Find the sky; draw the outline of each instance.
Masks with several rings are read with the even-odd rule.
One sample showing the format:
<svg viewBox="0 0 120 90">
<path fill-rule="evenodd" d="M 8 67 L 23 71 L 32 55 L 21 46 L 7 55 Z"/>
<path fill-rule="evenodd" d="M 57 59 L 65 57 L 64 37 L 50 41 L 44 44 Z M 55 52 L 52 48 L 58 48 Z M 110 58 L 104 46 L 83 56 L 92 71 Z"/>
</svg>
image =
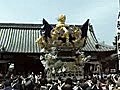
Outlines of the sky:
<svg viewBox="0 0 120 90">
<path fill-rule="evenodd" d="M 0 0 L 0 22 L 3 23 L 11 22 L 12 23 L 42 23 L 42 19 L 44 18 L 51 24 L 53 24 L 57 23 L 57 19 L 60 13 L 61 14 L 65 14 L 67 18 L 66 24 L 76 24 L 80 25 L 84 23 L 87 19 L 90 19 L 90 22 L 93 26 L 95 34 L 97 38 L 100 43 L 105 42 L 105 44 L 112 45 L 113 40 L 114 42 L 114 38 L 116 35 L 117 26 L 116 28 L 117 22 L 117 20 L 119 8 L 119 0 Z"/>
</svg>

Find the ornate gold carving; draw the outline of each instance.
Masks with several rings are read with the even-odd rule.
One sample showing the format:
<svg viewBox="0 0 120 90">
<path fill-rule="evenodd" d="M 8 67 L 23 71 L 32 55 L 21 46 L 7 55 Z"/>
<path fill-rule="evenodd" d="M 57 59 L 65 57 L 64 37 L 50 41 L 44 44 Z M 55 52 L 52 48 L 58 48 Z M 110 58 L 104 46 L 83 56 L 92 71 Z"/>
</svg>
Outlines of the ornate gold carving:
<svg viewBox="0 0 120 90">
<path fill-rule="evenodd" d="M 52 47 L 63 46 L 61 47 L 65 46 L 74 48 L 78 48 L 83 47 L 84 42 L 86 39 L 86 37 L 82 37 L 82 29 L 81 31 L 80 27 L 74 26 L 70 26 L 66 24 L 65 25 L 66 17 L 66 16 L 62 14 L 60 16 L 59 14 L 58 21 L 58 22 L 54 28 L 50 31 L 50 36 L 52 37 L 45 37 L 44 35 L 37 39 L 36 41 L 38 44 L 42 49 L 45 48 L 46 50 L 51 48 Z"/>
</svg>

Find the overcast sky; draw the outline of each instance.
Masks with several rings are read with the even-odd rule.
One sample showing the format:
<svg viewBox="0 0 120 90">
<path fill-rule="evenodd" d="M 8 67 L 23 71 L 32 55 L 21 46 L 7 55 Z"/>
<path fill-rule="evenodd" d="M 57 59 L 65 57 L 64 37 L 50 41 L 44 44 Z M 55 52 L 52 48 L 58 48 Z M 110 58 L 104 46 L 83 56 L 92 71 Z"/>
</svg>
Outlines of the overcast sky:
<svg viewBox="0 0 120 90">
<path fill-rule="evenodd" d="M 118 4 L 119 0 L 0 0 L 0 22 L 14 22 L 12 23 L 18 22 L 22 22 L 22 23 L 26 22 L 33 23 L 42 23 L 42 18 L 45 18 L 48 22 L 52 24 L 57 22 L 57 18 L 59 14 L 65 14 L 67 18 L 66 24 L 83 24 L 88 18 L 90 19 L 90 23 L 93 25 L 96 36 L 99 42 L 105 41 L 106 44 L 111 45 L 114 40 L 114 38 L 116 34 L 116 29 L 118 10 Z"/>
</svg>

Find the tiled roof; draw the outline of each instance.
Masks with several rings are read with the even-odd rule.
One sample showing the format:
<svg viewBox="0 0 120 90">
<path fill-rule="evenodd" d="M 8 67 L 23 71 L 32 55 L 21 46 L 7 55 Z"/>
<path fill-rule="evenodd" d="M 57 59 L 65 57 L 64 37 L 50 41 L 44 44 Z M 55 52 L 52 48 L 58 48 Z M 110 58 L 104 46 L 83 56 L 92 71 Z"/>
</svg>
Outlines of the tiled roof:
<svg viewBox="0 0 120 90">
<path fill-rule="evenodd" d="M 38 53 L 40 52 L 40 48 L 39 47 L 35 42 L 35 41 L 40 35 L 40 28 L 42 24 L 24 24 L 8 23 L 0 23 L 0 51 L 10 52 L 23 53 Z M 96 36 L 95 38 L 93 32 L 90 28 L 88 31 L 88 36 L 86 44 L 86 46 L 81 50 L 86 51 L 110 51 L 115 50 L 115 48 L 111 46 L 104 45 L 100 45 L 99 43 L 99 47 L 97 50 L 96 45 L 97 41 Z"/>
<path fill-rule="evenodd" d="M 107 45 L 103 43 L 99 43 L 98 40 L 97 40 L 93 30 L 93 28 L 91 24 L 88 31 L 88 38 L 87 36 L 86 46 L 83 48 L 81 49 L 84 51 L 115 51 L 115 47 L 108 45 Z"/>
</svg>

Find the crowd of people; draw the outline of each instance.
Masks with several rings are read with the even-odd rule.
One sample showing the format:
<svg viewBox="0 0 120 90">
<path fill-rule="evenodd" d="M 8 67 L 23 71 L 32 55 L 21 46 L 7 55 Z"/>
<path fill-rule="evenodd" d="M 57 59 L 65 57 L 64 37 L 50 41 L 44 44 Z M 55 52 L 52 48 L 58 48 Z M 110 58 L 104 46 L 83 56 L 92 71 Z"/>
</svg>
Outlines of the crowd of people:
<svg viewBox="0 0 120 90">
<path fill-rule="evenodd" d="M 1 88 L 0 90 L 120 90 L 120 75 L 118 74 L 111 74 L 101 77 L 99 76 L 101 75 L 97 75 L 92 77 L 77 79 L 76 76 L 63 78 L 64 77 L 59 77 L 56 79 L 51 78 L 47 78 L 43 77 L 41 72 L 37 74 L 32 73 L 34 72 L 29 73 L 25 74 L 27 73 L 20 73 L 16 74 L 10 73 L 9 72 L 5 75 L 0 74 L 0 88 Z"/>
</svg>

